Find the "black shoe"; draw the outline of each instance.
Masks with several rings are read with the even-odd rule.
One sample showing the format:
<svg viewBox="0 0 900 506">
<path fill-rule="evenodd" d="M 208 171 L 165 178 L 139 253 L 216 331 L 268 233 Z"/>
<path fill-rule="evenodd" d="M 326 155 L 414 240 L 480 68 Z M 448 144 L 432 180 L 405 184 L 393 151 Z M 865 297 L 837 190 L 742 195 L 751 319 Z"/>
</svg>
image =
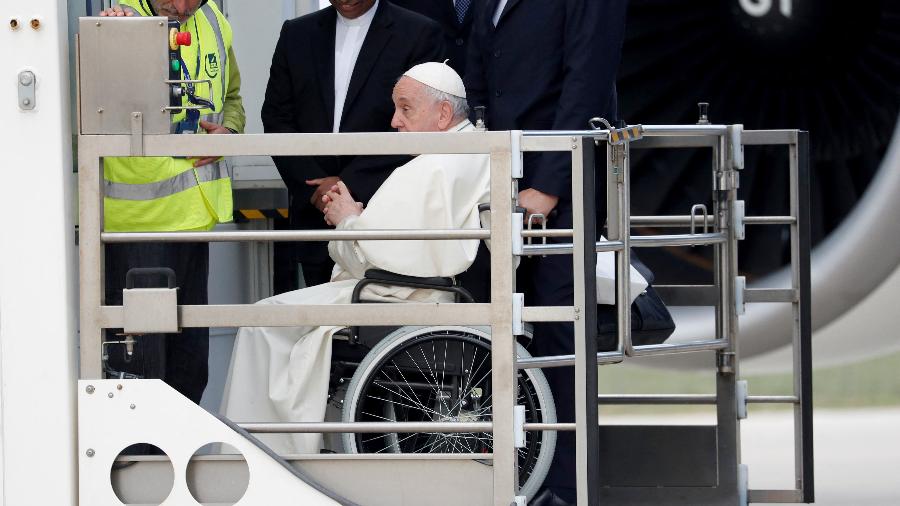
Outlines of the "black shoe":
<svg viewBox="0 0 900 506">
<path fill-rule="evenodd" d="M 569 501 L 567 490 L 563 491 L 562 489 L 558 490 L 550 487 L 546 487 L 539 490 L 533 499 L 528 500 L 528 506 L 574 506 L 575 502 L 574 495 Z"/>
</svg>

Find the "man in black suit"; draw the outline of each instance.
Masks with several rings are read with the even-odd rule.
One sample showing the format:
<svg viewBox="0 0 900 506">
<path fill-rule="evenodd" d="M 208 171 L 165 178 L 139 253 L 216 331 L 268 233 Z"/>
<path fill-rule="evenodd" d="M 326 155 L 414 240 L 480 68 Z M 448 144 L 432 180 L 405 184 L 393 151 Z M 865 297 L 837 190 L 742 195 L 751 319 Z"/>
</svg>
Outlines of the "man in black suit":
<svg viewBox="0 0 900 506">
<path fill-rule="evenodd" d="M 590 117 L 599 116 L 616 121 L 615 79 L 624 36 L 626 0 L 491 0 L 478 7 L 472 30 L 465 82 L 471 106 L 486 106 L 486 125 L 492 130 L 586 130 Z M 549 228 L 572 228 L 571 156 L 567 154 L 529 153 L 524 157 L 524 177 L 520 182 L 519 203 L 531 214 L 539 213 L 549 217 Z M 549 306 L 572 305 L 574 296 L 572 261 L 568 255 L 529 259 L 518 268 L 519 281 L 529 305 Z M 573 433 L 560 431 L 553 463 L 544 485 L 546 489 L 528 504 L 575 504 L 575 442 Z M 569 355 L 574 353 L 573 324 L 544 323 L 535 325 L 531 353 L 536 356 Z M 574 369 L 569 367 L 545 370 L 556 402 L 560 422 L 574 422 Z"/>
<path fill-rule="evenodd" d="M 274 54 L 262 112 L 265 133 L 388 132 L 394 109 L 391 99 L 392 88 L 403 72 L 417 64 L 444 59 L 443 40 L 439 26 L 427 18 L 393 5 L 385 0 L 331 0 L 332 6 L 284 23 Z M 322 197 L 339 179 L 345 183 L 357 201 L 366 203 L 394 168 L 406 162 L 409 157 L 337 156 L 274 157 L 275 163 L 289 190 L 289 222 L 292 229 L 326 229 L 322 211 Z M 333 263 L 328 255 L 325 242 L 306 242 L 288 246 L 288 269 L 295 270 L 299 260 L 306 286 L 329 282 Z M 280 272 L 284 267 L 276 269 L 276 293 L 297 288 L 298 272 Z"/>
<path fill-rule="evenodd" d="M 419 13 L 438 22 L 443 27 L 447 53 L 448 63 L 460 76 L 464 76 L 467 56 L 467 45 L 476 6 L 486 0 L 390 0 L 394 4 Z"/>
</svg>

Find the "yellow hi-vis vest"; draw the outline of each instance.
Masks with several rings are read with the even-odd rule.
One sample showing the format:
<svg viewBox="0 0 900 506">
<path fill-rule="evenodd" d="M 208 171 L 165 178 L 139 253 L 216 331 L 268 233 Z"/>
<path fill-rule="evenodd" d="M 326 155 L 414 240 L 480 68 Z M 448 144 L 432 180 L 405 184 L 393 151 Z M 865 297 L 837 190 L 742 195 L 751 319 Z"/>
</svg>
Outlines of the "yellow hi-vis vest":
<svg viewBox="0 0 900 506">
<path fill-rule="evenodd" d="M 227 164 L 222 160 L 195 169 L 191 159 L 164 157 L 104 158 L 104 202 L 105 230 L 109 232 L 137 232 L 209 230 L 218 223 L 231 222 L 233 210 L 231 178 Z M 215 111 L 208 109 L 200 111 L 202 120 L 222 124 L 225 95 L 229 85 L 228 56 L 232 42 L 231 26 L 213 2 L 208 2 L 181 26 L 181 30 L 191 32 L 192 44 L 181 48 L 182 59 L 192 79 L 207 79 L 212 82 Z M 138 16 L 151 16 L 145 0 L 120 0 L 120 5 Z M 184 111 L 172 116 L 173 127 L 185 118 Z M 209 99 L 206 85 L 198 85 L 197 94 Z M 184 96 L 182 105 L 190 105 Z"/>
</svg>

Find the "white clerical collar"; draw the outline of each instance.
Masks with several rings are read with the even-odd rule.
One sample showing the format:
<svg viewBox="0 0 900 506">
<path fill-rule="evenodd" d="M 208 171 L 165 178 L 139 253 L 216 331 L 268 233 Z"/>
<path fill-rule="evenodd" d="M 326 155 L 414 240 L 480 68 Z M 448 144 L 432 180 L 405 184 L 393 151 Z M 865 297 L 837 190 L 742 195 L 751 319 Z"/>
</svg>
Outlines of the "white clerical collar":
<svg viewBox="0 0 900 506">
<path fill-rule="evenodd" d="M 366 26 L 370 24 L 378 7 L 379 0 L 376 0 L 373 6 L 364 14 L 354 19 L 349 19 L 343 16 L 340 12 L 336 10 L 338 15 L 337 18 L 338 23 L 348 26 Z"/>
</svg>

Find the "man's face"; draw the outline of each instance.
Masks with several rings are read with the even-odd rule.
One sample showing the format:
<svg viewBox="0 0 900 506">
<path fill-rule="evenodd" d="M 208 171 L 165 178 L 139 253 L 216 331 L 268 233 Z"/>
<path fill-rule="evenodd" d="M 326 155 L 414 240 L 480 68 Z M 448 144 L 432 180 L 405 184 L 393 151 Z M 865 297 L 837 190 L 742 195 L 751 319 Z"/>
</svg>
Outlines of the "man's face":
<svg viewBox="0 0 900 506">
<path fill-rule="evenodd" d="M 375 0 L 330 0 L 331 5 L 343 16 L 348 19 L 355 19 L 369 11 L 375 3 Z"/>
<path fill-rule="evenodd" d="M 200 6 L 202 0 L 151 0 L 152 5 L 159 16 L 165 16 L 171 19 L 176 19 L 182 24 L 195 13 Z"/>
<path fill-rule="evenodd" d="M 441 116 L 441 103 L 433 100 L 426 94 L 424 85 L 413 79 L 403 76 L 395 86 L 392 97 L 395 107 L 395 112 L 392 118 L 391 126 L 401 132 L 436 132 L 442 130 L 440 126 Z"/>
</svg>

